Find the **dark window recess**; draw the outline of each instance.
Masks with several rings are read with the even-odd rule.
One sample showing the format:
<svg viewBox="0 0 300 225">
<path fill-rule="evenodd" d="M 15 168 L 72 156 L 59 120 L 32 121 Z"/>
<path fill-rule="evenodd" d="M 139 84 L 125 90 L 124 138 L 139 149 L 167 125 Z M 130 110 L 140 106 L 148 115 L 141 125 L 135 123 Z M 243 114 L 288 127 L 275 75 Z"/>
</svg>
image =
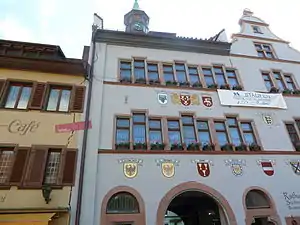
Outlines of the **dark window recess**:
<svg viewBox="0 0 300 225">
<path fill-rule="evenodd" d="M 139 205 L 137 200 L 134 196 L 129 193 L 125 192 L 119 192 L 111 197 L 108 202 L 107 207 L 107 214 L 132 214 L 139 213 Z"/>
<path fill-rule="evenodd" d="M 44 97 L 45 96 L 46 84 L 47 83 L 37 83 L 34 87 L 34 88 L 31 101 L 30 100 L 29 107 L 31 109 L 42 109 Z"/>
<path fill-rule="evenodd" d="M 76 165 L 77 153 L 76 149 L 67 149 L 65 153 L 64 162 L 64 166 L 62 178 L 62 185 L 73 185 L 75 177 Z"/>
</svg>

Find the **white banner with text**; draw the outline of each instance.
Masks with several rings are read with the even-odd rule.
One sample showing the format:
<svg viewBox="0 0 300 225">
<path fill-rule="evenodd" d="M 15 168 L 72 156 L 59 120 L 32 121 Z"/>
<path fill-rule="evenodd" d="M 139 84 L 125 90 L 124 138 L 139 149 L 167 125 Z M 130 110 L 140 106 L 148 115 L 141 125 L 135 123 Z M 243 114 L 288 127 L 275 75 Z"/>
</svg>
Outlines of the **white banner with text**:
<svg viewBox="0 0 300 225">
<path fill-rule="evenodd" d="M 242 91 L 228 90 L 224 90 L 218 89 L 218 94 L 221 104 L 221 105 L 236 106 L 253 107 L 274 108 L 287 109 L 286 103 L 281 93 L 262 93 L 254 92 Z"/>
</svg>

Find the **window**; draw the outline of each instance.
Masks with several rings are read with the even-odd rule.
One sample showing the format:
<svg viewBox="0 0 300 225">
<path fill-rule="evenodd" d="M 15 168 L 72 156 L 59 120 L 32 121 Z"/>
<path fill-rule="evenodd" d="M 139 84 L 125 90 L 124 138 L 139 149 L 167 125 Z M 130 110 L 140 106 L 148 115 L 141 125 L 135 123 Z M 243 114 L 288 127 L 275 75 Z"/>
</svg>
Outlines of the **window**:
<svg viewBox="0 0 300 225">
<path fill-rule="evenodd" d="M 150 143 L 158 143 L 162 144 L 163 142 L 162 135 L 162 131 L 161 120 L 159 119 L 149 119 L 149 139 Z"/>
<path fill-rule="evenodd" d="M 192 66 L 188 66 L 189 79 L 191 84 L 200 83 L 200 80 L 198 71 L 197 67 Z"/>
<path fill-rule="evenodd" d="M 112 196 L 109 200 L 107 204 L 107 209 L 106 213 L 109 214 L 132 214 L 139 213 L 139 205 L 137 200 L 132 194 L 125 192 L 121 192 Z"/>
<path fill-rule="evenodd" d="M 120 64 L 120 79 L 123 80 L 131 80 L 132 69 L 131 68 L 131 62 L 123 61 L 121 61 Z"/>
<path fill-rule="evenodd" d="M 9 84 L 6 100 L 4 106 L 5 108 L 16 109 L 27 109 L 28 104 L 31 94 L 32 89 L 32 85 L 31 84 L 21 83 L 15 83 L 13 82 Z"/>
<path fill-rule="evenodd" d="M 241 122 L 240 125 L 241 123 L 241 128 L 244 140 L 245 143 L 249 145 L 252 144 L 257 144 L 257 143 L 254 133 L 252 125 L 250 122 Z"/>
<path fill-rule="evenodd" d="M 238 80 L 236 74 L 236 72 L 234 70 L 226 69 L 226 74 L 228 82 L 228 84 L 232 87 L 239 85 Z"/>
<path fill-rule="evenodd" d="M 146 118 L 145 114 L 134 113 L 132 119 L 133 117 L 133 142 L 134 144 L 141 143 L 146 143 Z"/>
<path fill-rule="evenodd" d="M 246 196 L 246 205 L 247 209 L 251 209 L 266 208 L 270 208 L 270 205 L 269 200 L 265 193 L 259 190 L 252 190 L 248 192 Z"/>
<path fill-rule="evenodd" d="M 46 109 L 48 111 L 67 112 L 69 111 L 69 106 L 71 94 L 71 88 L 68 88 L 60 86 L 50 86 L 49 95 L 47 104 Z"/>
<path fill-rule="evenodd" d="M 263 72 L 262 75 L 265 85 L 268 91 L 270 91 L 272 86 L 273 86 L 273 82 L 272 81 L 269 73 L 267 73 Z"/>
<path fill-rule="evenodd" d="M 181 119 L 182 123 L 182 127 L 184 143 L 187 145 L 194 143 L 197 141 L 195 132 L 194 121 L 193 116 L 182 116 Z"/>
<path fill-rule="evenodd" d="M 287 89 L 291 90 L 295 90 L 296 88 L 296 86 L 292 77 L 292 75 L 284 74 L 284 79 L 286 83 Z"/>
<path fill-rule="evenodd" d="M 167 124 L 168 128 L 168 136 L 170 145 L 178 144 L 182 144 L 181 138 L 180 123 L 178 120 L 168 120 Z"/>
<path fill-rule="evenodd" d="M 215 129 L 217 135 L 217 139 L 220 146 L 227 145 L 225 144 L 229 143 L 229 139 L 227 134 L 226 125 L 225 127 L 225 122 L 218 121 L 214 123 Z"/>
<path fill-rule="evenodd" d="M 46 164 L 46 168 L 44 176 L 44 183 L 47 184 L 56 184 L 58 181 L 58 177 L 60 168 L 61 160 L 61 151 L 59 150 L 51 149 L 48 151 L 48 155 Z"/>
<path fill-rule="evenodd" d="M 203 73 L 205 82 L 207 86 L 209 86 L 215 84 L 215 83 L 212 71 L 210 68 L 202 68 Z"/>
<path fill-rule="evenodd" d="M 1 148 L 0 151 L 0 185 L 3 184 L 5 184 L 9 182 L 10 174 L 12 170 L 14 158 L 14 153 L 13 149 L 7 148 Z"/>
<path fill-rule="evenodd" d="M 174 77 L 173 66 L 171 65 L 163 65 L 163 70 L 164 78 L 165 82 L 173 82 L 175 81 Z"/>
<path fill-rule="evenodd" d="M 242 139 L 241 135 L 236 118 L 227 118 L 227 122 L 229 131 L 229 134 L 231 138 L 232 143 L 236 146 L 240 145 L 242 143 Z"/>
<path fill-rule="evenodd" d="M 202 146 L 209 144 L 211 144 L 212 140 L 211 142 L 211 137 L 209 127 L 208 121 L 199 120 L 198 122 L 197 120 L 197 126 L 198 136 L 199 142 L 200 142 Z"/>
<path fill-rule="evenodd" d="M 129 144 L 130 142 L 130 119 L 128 118 L 117 118 L 116 121 L 116 141 L 115 139 L 116 144 L 122 144 L 120 143 Z M 128 148 L 131 146 L 127 146 Z"/>
<path fill-rule="evenodd" d="M 265 58 L 275 58 L 275 56 L 272 46 L 269 44 L 265 44 L 255 43 L 255 47 L 258 54 L 258 57 Z"/>
<path fill-rule="evenodd" d="M 292 143 L 296 149 L 297 150 L 298 150 L 299 140 L 298 132 L 297 131 L 295 127 L 294 123 L 289 123 L 285 124 L 287 131 L 290 137 L 290 139 Z"/>
<path fill-rule="evenodd" d="M 134 77 L 136 81 L 145 81 L 145 64 L 144 60 L 134 60 Z"/>
<path fill-rule="evenodd" d="M 263 34 L 260 28 L 261 27 L 256 26 L 252 26 L 253 32 L 256 33 Z"/>
<path fill-rule="evenodd" d="M 218 85 L 222 85 L 226 84 L 225 76 L 222 68 L 220 67 L 214 67 L 214 71 L 216 80 L 216 82 Z"/>
<path fill-rule="evenodd" d="M 181 83 L 186 82 L 187 80 L 185 66 L 184 64 L 176 63 L 175 66 L 176 73 L 177 79 L 178 82 Z"/>
<path fill-rule="evenodd" d="M 282 91 L 283 90 L 285 89 L 285 85 L 281 75 L 280 72 L 273 72 L 273 76 L 277 85 L 278 89 Z"/>
<path fill-rule="evenodd" d="M 150 63 L 149 62 L 147 66 L 148 72 L 148 77 L 149 81 L 159 81 L 159 77 L 158 64 Z"/>
</svg>

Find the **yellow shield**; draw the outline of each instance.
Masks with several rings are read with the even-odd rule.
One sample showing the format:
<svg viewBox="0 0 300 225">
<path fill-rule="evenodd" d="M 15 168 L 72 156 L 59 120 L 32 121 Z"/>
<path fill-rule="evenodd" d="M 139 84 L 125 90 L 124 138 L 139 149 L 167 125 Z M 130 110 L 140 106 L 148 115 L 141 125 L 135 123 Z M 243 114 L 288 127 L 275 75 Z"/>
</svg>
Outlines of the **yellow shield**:
<svg viewBox="0 0 300 225">
<path fill-rule="evenodd" d="M 170 178 L 174 176 L 175 172 L 175 167 L 173 163 L 169 162 L 163 162 L 161 165 L 162 173 L 165 177 Z"/>
<path fill-rule="evenodd" d="M 138 171 L 138 167 L 137 163 L 127 162 L 129 163 L 124 163 L 123 166 L 124 175 L 128 178 L 133 178 L 137 175 Z"/>
<path fill-rule="evenodd" d="M 242 166 L 238 164 L 232 164 L 232 171 L 234 175 L 238 176 L 242 175 L 243 171 Z"/>
</svg>

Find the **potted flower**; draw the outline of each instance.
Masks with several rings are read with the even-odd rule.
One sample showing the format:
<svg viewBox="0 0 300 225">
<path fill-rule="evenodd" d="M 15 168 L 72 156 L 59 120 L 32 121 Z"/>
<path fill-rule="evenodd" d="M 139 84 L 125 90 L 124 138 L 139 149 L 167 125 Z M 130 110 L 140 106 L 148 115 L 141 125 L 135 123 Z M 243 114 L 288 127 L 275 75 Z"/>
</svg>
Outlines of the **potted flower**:
<svg viewBox="0 0 300 225">
<path fill-rule="evenodd" d="M 196 82 L 192 84 L 192 87 L 198 88 L 202 88 L 202 84 L 200 82 Z"/>
<path fill-rule="evenodd" d="M 196 143 L 191 143 L 187 145 L 187 150 L 200 150 L 201 146 L 201 143 L 200 143 L 194 142 Z"/>
<path fill-rule="evenodd" d="M 239 151 L 247 151 L 247 146 L 248 148 L 247 144 L 243 143 L 242 143 L 234 148 L 236 149 L 234 150 Z"/>
<path fill-rule="evenodd" d="M 130 149 L 130 143 L 128 142 L 123 142 L 115 144 L 116 151 L 117 150 L 126 150 Z"/>
<path fill-rule="evenodd" d="M 142 142 L 138 142 L 140 143 L 134 143 L 133 148 L 133 149 L 138 150 L 146 150 L 147 148 L 147 144 Z"/>
<path fill-rule="evenodd" d="M 220 89 L 223 89 L 230 90 L 231 88 L 229 84 L 222 84 L 221 86 L 220 84 Z"/>
<path fill-rule="evenodd" d="M 284 94 L 292 94 L 294 92 L 290 89 L 285 89 L 281 92 Z"/>
<path fill-rule="evenodd" d="M 178 143 L 175 143 L 171 144 L 171 150 L 184 150 L 184 144 Z"/>
<path fill-rule="evenodd" d="M 131 83 L 131 78 L 129 77 L 124 77 L 120 79 L 120 82 L 123 83 Z"/>
<path fill-rule="evenodd" d="M 234 85 L 232 88 L 232 90 L 243 90 L 243 87 L 240 85 Z"/>
<path fill-rule="evenodd" d="M 202 145 L 202 150 L 205 151 L 214 151 L 215 149 L 215 144 L 211 143 L 206 143 Z"/>
<path fill-rule="evenodd" d="M 279 89 L 277 87 L 273 86 L 272 86 L 269 92 L 270 93 L 278 93 L 279 91 Z"/>
<path fill-rule="evenodd" d="M 223 151 L 233 151 L 233 150 L 235 146 L 231 143 L 227 143 L 223 145 L 222 144 L 221 149 Z"/>
<path fill-rule="evenodd" d="M 146 79 L 144 78 L 137 78 L 135 81 L 135 83 L 146 84 Z"/>
<path fill-rule="evenodd" d="M 177 86 L 177 82 L 175 81 L 166 81 L 166 86 Z"/>
<path fill-rule="evenodd" d="M 156 143 L 151 143 L 150 148 L 152 150 L 164 150 L 165 148 L 165 144 L 160 142 L 154 142 Z"/>
<path fill-rule="evenodd" d="M 298 89 L 297 89 L 293 91 L 293 94 L 298 95 L 300 95 L 300 90 Z"/>
<path fill-rule="evenodd" d="M 259 145 L 255 143 L 251 143 L 249 146 L 249 150 L 252 151 L 261 151 L 261 146 L 259 146 Z"/>
<path fill-rule="evenodd" d="M 160 81 L 157 79 L 150 79 L 149 82 L 149 84 L 160 84 Z"/>
<path fill-rule="evenodd" d="M 217 89 L 218 87 L 218 85 L 216 84 L 210 84 L 206 87 L 209 89 Z"/>
<path fill-rule="evenodd" d="M 190 83 L 186 81 L 184 82 L 179 82 L 179 86 L 184 87 L 190 87 Z"/>
</svg>

